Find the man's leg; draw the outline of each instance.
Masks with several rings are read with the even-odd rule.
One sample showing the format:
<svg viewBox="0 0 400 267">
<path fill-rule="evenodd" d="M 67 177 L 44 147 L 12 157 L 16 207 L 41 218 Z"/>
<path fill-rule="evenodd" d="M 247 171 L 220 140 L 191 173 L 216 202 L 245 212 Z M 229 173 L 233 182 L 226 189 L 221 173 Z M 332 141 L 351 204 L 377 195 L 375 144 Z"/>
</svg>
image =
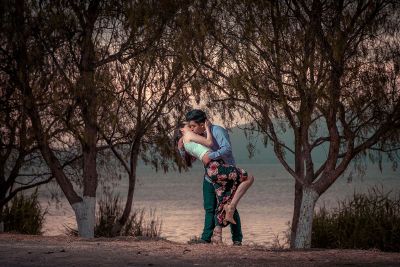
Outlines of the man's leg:
<svg viewBox="0 0 400 267">
<path fill-rule="evenodd" d="M 203 180 L 203 202 L 205 213 L 204 227 L 201 239 L 210 243 L 213 232 L 213 230 L 215 226 L 215 218 L 214 220 L 215 211 L 217 203 L 214 187 L 213 185 L 204 179 Z"/>
<path fill-rule="evenodd" d="M 242 242 L 243 237 L 241 227 L 241 223 L 239 214 L 237 210 L 235 210 L 233 217 L 236 222 L 236 224 L 230 224 L 232 237 L 232 241 L 235 242 Z"/>
</svg>

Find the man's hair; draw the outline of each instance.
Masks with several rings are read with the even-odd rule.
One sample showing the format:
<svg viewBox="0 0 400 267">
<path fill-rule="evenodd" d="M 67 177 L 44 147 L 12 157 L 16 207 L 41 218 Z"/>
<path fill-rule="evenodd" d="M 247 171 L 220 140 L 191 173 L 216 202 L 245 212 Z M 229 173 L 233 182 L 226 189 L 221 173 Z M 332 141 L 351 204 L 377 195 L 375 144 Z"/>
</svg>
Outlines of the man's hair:
<svg viewBox="0 0 400 267">
<path fill-rule="evenodd" d="M 197 123 L 204 123 L 207 118 L 206 113 L 204 111 L 197 109 L 193 109 L 187 113 L 185 117 L 186 121 L 195 121 Z"/>
</svg>

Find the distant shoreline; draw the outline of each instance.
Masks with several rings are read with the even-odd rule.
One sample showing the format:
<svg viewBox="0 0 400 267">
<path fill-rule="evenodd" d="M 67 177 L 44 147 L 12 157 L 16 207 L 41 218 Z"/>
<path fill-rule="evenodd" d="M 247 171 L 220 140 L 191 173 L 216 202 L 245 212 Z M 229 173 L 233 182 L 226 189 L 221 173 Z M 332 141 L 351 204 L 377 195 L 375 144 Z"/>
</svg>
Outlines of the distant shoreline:
<svg viewBox="0 0 400 267">
<path fill-rule="evenodd" d="M 390 253 L 373 250 L 358 250 L 316 249 L 300 251 L 282 250 L 272 250 L 264 247 L 250 246 L 234 247 L 229 245 L 217 246 L 207 244 L 189 245 L 176 243 L 164 240 L 141 240 L 133 238 L 114 238 L 85 239 L 63 236 L 37 236 L 2 233 L 0 237 L 0 266 L 14 267 L 19 266 L 92 266 L 100 267 L 111 266 L 243 266 L 342 266 L 346 265 L 359 266 L 400 266 L 400 253 Z"/>
</svg>

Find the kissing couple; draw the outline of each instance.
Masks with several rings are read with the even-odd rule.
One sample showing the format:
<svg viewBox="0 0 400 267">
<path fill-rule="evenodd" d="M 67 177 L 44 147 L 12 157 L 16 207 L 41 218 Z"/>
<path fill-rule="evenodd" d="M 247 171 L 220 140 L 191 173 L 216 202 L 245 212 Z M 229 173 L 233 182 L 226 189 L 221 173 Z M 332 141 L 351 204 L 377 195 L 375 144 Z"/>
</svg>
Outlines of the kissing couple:
<svg viewBox="0 0 400 267">
<path fill-rule="evenodd" d="M 181 156 L 188 167 L 191 167 L 193 161 L 197 159 L 203 163 L 205 170 L 203 185 L 203 201 L 205 213 L 204 228 L 201 237 L 196 243 L 209 243 L 222 244 L 222 228 L 230 224 L 233 244 L 241 246 L 243 237 L 241 227 L 240 218 L 237 208 L 239 201 L 254 181 L 254 177 L 250 175 L 244 170 L 236 167 L 228 131 L 221 126 L 210 124 L 204 111 L 197 109 L 193 109 L 185 115 L 186 122 L 179 124 L 175 133 L 175 142 Z"/>
</svg>

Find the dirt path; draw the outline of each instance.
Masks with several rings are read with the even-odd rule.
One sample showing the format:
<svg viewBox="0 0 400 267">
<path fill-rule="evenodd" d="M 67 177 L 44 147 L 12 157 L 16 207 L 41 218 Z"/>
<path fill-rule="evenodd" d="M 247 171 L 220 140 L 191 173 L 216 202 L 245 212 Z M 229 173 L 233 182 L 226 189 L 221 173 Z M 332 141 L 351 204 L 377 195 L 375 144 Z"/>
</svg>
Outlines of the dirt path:
<svg viewBox="0 0 400 267">
<path fill-rule="evenodd" d="M 5 234 L 0 234 L 0 267 L 33 266 L 92 266 L 96 267 L 111 266 L 121 267 L 126 266 L 297 266 L 400 266 L 400 253 L 387 253 L 370 250 L 366 251 L 360 250 L 342 250 L 272 251 L 265 248 L 245 246 L 239 247 L 206 245 L 202 244 L 194 245 L 177 244 L 169 241 L 139 241 L 133 238 L 101 239 L 88 240 L 63 236 L 51 237 Z"/>
</svg>

